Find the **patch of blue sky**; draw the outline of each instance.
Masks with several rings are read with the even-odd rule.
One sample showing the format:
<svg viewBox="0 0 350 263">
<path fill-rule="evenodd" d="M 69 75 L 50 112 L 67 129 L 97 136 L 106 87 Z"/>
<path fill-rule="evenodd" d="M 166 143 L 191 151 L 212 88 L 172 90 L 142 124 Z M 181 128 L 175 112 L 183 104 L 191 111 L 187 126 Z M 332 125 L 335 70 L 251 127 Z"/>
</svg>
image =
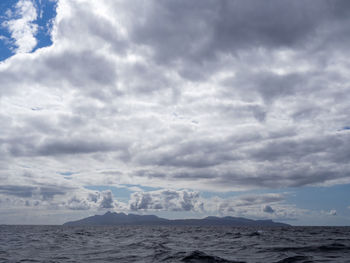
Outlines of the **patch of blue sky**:
<svg viewBox="0 0 350 263">
<path fill-rule="evenodd" d="M 57 0 L 33 0 L 33 3 L 37 11 L 37 19 L 33 23 L 38 25 L 38 30 L 35 36 L 37 44 L 31 52 L 35 52 L 37 49 L 48 46 L 52 45 L 51 33 L 53 25 L 53 21 L 56 16 L 56 12 Z M 11 35 L 9 31 L 6 27 L 4 23 L 9 20 L 14 19 L 18 19 L 19 17 L 14 16 L 16 9 L 15 7 L 19 0 L 1 0 L 0 3 L 0 62 L 14 55 L 15 54 L 14 50 L 16 49 L 15 42 Z"/>
<path fill-rule="evenodd" d="M 66 176 L 70 176 L 74 174 L 73 172 L 59 172 L 60 175 Z"/>
<path fill-rule="evenodd" d="M 40 48 L 52 45 L 51 33 L 53 25 L 53 21 L 56 16 L 56 10 L 57 2 L 52 0 L 45 0 L 43 1 L 39 0 L 35 0 L 35 4 L 38 14 L 37 20 L 33 21 L 38 25 L 38 31 L 36 35 L 37 41 L 37 45 L 33 50 L 32 52 Z"/>
<path fill-rule="evenodd" d="M 162 189 L 163 188 L 157 187 L 153 187 L 145 186 L 130 184 L 124 184 L 124 186 L 128 187 L 126 188 L 131 188 L 136 187 L 134 188 L 139 188 L 143 191 L 145 192 L 154 191 Z"/>
<path fill-rule="evenodd" d="M 13 40 L 11 40 L 11 35 L 10 33 L 4 25 L 4 23 L 8 18 L 7 19 L 7 14 L 10 10 L 10 12 L 14 12 L 15 8 L 15 6 L 18 0 L 7 0 L 3 1 L 0 1 L 0 61 L 4 60 L 9 57 L 13 55 L 14 53 L 11 47 L 13 46 Z"/>
<path fill-rule="evenodd" d="M 350 191 L 350 184 L 343 184 L 341 185 L 336 185 L 328 187 L 306 187 L 294 189 L 292 188 L 289 190 L 294 193 L 287 196 L 287 201 L 296 204 L 299 208 L 303 208 L 313 210 L 320 210 L 329 211 L 333 209 L 337 210 L 337 214 L 350 214 L 348 208 L 350 201 L 349 195 Z"/>
<path fill-rule="evenodd" d="M 100 185 L 97 185 L 93 186 L 84 186 L 85 188 L 89 190 L 100 191 L 105 191 L 110 190 L 116 199 L 122 201 L 126 201 L 130 200 L 130 195 L 134 192 L 130 190 L 127 188 L 123 187 L 119 187 Z"/>
<path fill-rule="evenodd" d="M 206 198 L 218 197 L 223 198 L 227 198 L 239 196 L 243 194 L 243 193 L 247 193 L 246 191 L 242 192 L 228 191 L 230 192 L 217 192 L 201 191 L 200 193 L 201 197 Z"/>
</svg>

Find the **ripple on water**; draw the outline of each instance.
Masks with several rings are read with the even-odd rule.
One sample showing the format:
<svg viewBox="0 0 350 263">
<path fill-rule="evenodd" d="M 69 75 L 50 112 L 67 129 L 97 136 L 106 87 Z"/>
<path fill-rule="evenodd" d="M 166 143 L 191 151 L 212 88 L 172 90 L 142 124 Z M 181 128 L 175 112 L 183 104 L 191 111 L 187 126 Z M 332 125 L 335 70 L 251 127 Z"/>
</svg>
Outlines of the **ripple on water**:
<svg viewBox="0 0 350 263">
<path fill-rule="evenodd" d="M 249 263 L 268 262 L 278 263 L 299 262 L 349 262 L 350 254 L 350 228 L 324 227 L 265 228 L 259 229 L 247 227 L 243 228 L 225 227 L 184 227 L 148 226 L 89 227 L 35 226 L 0 226 L 0 262 L 119 262 L 163 262 L 167 263 L 178 262 L 245 262 Z"/>
</svg>

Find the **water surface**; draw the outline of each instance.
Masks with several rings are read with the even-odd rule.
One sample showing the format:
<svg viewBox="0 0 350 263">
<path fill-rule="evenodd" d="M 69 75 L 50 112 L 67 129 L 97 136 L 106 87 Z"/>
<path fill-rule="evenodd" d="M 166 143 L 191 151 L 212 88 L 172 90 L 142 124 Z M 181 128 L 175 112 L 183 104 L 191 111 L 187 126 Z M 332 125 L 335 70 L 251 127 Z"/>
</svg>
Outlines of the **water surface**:
<svg viewBox="0 0 350 263">
<path fill-rule="evenodd" d="M 282 263 L 295 262 L 350 262 L 350 227 L 289 227 L 283 228 L 223 227 L 149 226 L 68 227 L 64 226 L 0 226 L 0 262 L 245 262 L 249 263 L 266 262 L 278 262 Z"/>
</svg>

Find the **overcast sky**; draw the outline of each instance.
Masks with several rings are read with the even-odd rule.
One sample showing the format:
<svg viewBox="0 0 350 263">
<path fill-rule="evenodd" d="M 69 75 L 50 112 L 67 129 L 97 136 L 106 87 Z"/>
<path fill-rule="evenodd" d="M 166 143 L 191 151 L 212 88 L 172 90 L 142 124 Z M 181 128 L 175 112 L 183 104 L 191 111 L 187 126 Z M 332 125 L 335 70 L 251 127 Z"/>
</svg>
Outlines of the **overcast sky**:
<svg viewBox="0 0 350 263">
<path fill-rule="evenodd" d="M 350 58 L 350 1 L 345 0 L 100 0 L 1 0 L 0 8 L 0 223 L 33 223 L 60 224 L 66 221 L 110 211 L 159 215 L 170 218 L 190 218 L 210 215 L 225 216 L 241 216 L 257 219 L 268 218 L 297 225 L 350 225 Z"/>
</svg>

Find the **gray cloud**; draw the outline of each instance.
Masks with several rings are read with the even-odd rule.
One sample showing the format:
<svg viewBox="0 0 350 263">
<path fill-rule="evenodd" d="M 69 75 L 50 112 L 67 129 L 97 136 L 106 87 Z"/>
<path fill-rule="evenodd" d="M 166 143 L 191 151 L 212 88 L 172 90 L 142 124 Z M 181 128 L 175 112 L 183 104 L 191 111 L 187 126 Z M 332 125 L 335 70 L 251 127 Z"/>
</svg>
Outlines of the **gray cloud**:
<svg viewBox="0 0 350 263">
<path fill-rule="evenodd" d="M 256 212 L 260 209 L 261 205 L 264 205 L 263 212 L 268 212 L 264 210 L 268 210 L 270 209 L 265 207 L 271 207 L 271 203 L 275 205 L 281 203 L 285 200 L 285 195 L 281 194 L 263 194 L 259 195 L 245 195 L 239 196 L 233 199 L 227 199 L 215 198 L 211 200 L 209 199 L 207 200 L 203 199 L 204 209 L 208 211 L 216 210 L 222 215 L 241 213 L 245 211 L 255 210 Z"/>
<path fill-rule="evenodd" d="M 72 190 L 72 188 L 60 186 L 34 186 L 6 185 L 0 185 L 0 194 L 19 197 L 26 198 L 36 197 L 41 199 L 42 200 L 49 200 L 53 198 L 54 196 L 59 195 L 64 195 L 68 190 Z"/>
<path fill-rule="evenodd" d="M 59 53 L 53 56 L 49 56 L 40 63 L 46 69 L 39 70 L 37 76 L 34 76 L 35 79 L 40 79 L 44 82 L 46 78 L 48 85 L 52 79 L 56 80 L 61 79 L 62 83 L 68 80 L 70 84 L 77 87 L 81 87 L 88 90 L 92 85 L 105 86 L 103 85 L 113 84 L 116 78 L 116 71 L 115 73 L 113 62 L 102 56 L 95 53 L 84 51 L 80 53 L 72 52 L 65 52 Z M 44 79 L 40 72 L 50 72 L 51 75 L 44 74 Z"/>
<path fill-rule="evenodd" d="M 27 186 L 20 186 L 6 185 L 2 185 L 4 186 L 0 186 L 0 193 L 8 195 L 12 195 L 20 197 L 31 197 L 33 194 L 34 189 L 35 191 L 35 187 Z"/>
<path fill-rule="evenodd" d="M 270 213 L 270 214 L 275 212 L 275 211 L 271 206 L 267 205 L 265 205 L 263 209 L 264 212 L 266 213 Z"/>
<path fill-rule="evenodd" d="M 222 83 L 230 88 L 223 93 L 227 95 L 234 93 L 242 93 L 241 97 L 252 96 L 261 96 L 266 103 L 270 103 L 274 100 L 279 97 L 284 97 L 294 95 L 302 90 L 308 89 L 307 80 L 303 74 L 298 74 L 294 73 L 282 75 L 270 72 L 265 72 L 261 71 L 263 72 L 253 73 L 249 72 L 248 74 L 245 72 L 240 73 L 239 75 L 231 80 L 227 79 Z"/>
<path fill-rule="evenodd" d="M 333 23 L 340 25 L 346 21 L 346 16 L 340 14 L 345 12 L 339 7 L 346 5 L 344 0 L 331 2 L 327 1 L 319 1 L 316 5 L 310 2 L 298 1 L 281 1 L 271 0 L 263 2 L 238 0 L 234 1 L 221 0 L 217 1 L 208 0 L 204 1 L 170 1 L 152 2 L 143 5 L 144 11 L 140 18 L 131 22 L 128 29 L 131 33 L 132 40 L 139 44 L 146 45 L 152 48 L 156 60 L 161 63 L 181 64 L 185 63 L 186 66 L 194 65 L 206 68 L 205 62 L 214 60 L 222 54 L 237 54 L 240 50 L 260 48 L 307 48 L 309 43 L 318 38 L 323 32 L 327 32 L 329 25 Z M 131 12 L 137 12 L 137 6 L 142 3 L 135 1 Z M 188 68 L 180 66 L 180 72 L 186 72 Z M 181 75 L 186 77 L 186 73 Z M 202 73 L 202 77 L 206 75 Z"/>
<path fill-rule="evenodd" d="M 102 139 L 97 137 L 85 138 L 69 138 L 71 139 L 52 138 L 44 139 L 40 141 L 40 137 L 32 136 L 24 137 L 20 138 L 16 137 L 14 138 L 10 138 L 6 140 L 0 141 L 5 147 L 6 151 L 13 156 L 51 156 L 73 154 L 85 154 L 101 152 L 112 152 L 110 151 L 120 152 L 125 155 L 127 155 L 128 149 L 128 145 L 122 142 L 118 143 L 114 141 L 113 142 Z"/>
<path fill-rule="evenodd" d="M 113 195 L 111 191 L 105 191 L 101 193 L 103 198 L 100 204 L 100 208 L 106 209 L 110 208 L 114 208 L 113 202 L 114 204 Z"/>
<path fill-rule="evenodd" d="M 82 188 L 67 185 L 65 186 L 57 184 L 57 185 L 44 184 L 36 185 L 29 185 L 29 182 L 27 186 L 20 186 L 8 185 L 0 186 L 0 199 L 5 200 L 1 204 L 2 208 L 10 206 L 19 206 L 32 207 L 51 210 L 75 210 L 79 211 L 86 210 L 97 211 L 103 209 L 125 209 L 126 205 L 127 204 L 116 202 L 112 193 L 110 190 L 104 191 L 93 191 Z"/>
<path fill-rule="evenodd" d="M 261 195 L 252 195 L 242 196 L 236 201 L 236 205 L 239 206 L 244 206 L 261 204 L 265 204 L 279 202 L 284 200 L 285 198 L 285 196 L 281 194 L 265 194 Z"/>
<path fill-rule="evenodd" d="M 67 203 L 67 207 L 72 210 L 87 210 L 91 208 L 91 207 L 87 201 L 85 200 L 80 199 L 75 196 L 74 196 L 68 200 Z"/>
<path fill-rule="evenodd" d="M 0 74 L 6 81 L 1 87 L 1 91 L 0 95 L 10 94 L 28 83 L 35 83 L 47 88 L 51 88 L 55 87 L 69 92 L 71 88 L 81 89 L 83 94 L 99 99 L 107 100 L 111 94 L 109 90 L 105 86 L 114 85 L 117 77 L 113 61 L 106 57 L 98 54 L 96 51 L 80 51 L 74 52 L 70 51 L 57 51 L 50 54 L 44 54 L 38 58 L 34 59 L 29 59 L 22 61 L 21 58 L 15 57 L 8 62 L 10 64 L 22 63 L 22 68 L 33 68 L 30 71 L 22 72 L 21 69 L 14 66 L 10 70 L 4 69 Z M 68 90 L 64 89 L 68 86 Z"/>
<path fill-rule="evenodd" d="M 64 209 L 67 208 L 71 210 L 84 210 L 97 211 L 107 209 L 124 209 L 126 205 L 122 203 L 117 202 L 114 197 L 112 192 L 110 190 L 102 191 L 89 191 L 80 189 L 77 193 L 75 192 L 70 193 L 64 200 L 62 200 L 59 206 Z"/>
<path fill-rule="evenodd" d="M 202 204 L 199 200 L 199 193 L 182 190 L 178 191 L 170 190 L 158 190 L 160 191 L 144 192 L 136 192 L 131 195 L 131 199 L 129 203 L 130 209 L 134 211 L 141 210 L 153 210 L 176 211 L 197 211 L 201 208 Z"/>
<path fill-rule="evenodd" d="M 121 149 L 125 150 L 126 145 L 120 144 L 120 145 L 101 140 L 102 141 L 98 141 L 80 140 L 79 139 L 70 141 L 64 140 L 49 140 L 43 143 L 43 144 L 38 150 L 39 155 L 45 155 L 68 154 L 76 154 L 96 152 L 105 151 L 113 151 L 113 150 L 117 151 Z"/>
</svg>

